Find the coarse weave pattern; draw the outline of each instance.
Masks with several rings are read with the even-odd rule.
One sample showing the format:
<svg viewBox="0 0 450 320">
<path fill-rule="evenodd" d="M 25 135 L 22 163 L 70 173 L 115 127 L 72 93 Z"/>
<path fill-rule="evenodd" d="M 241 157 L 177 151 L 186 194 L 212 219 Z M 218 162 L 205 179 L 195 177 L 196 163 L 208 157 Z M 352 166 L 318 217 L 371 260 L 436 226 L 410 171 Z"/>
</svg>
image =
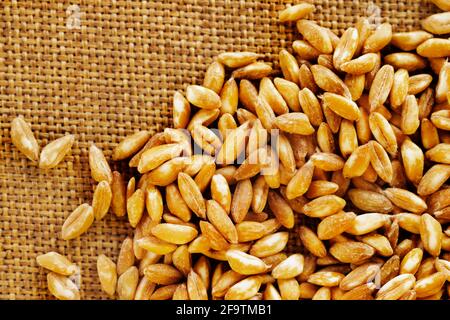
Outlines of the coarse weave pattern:
<svg viewBox="0 0 450 320">
<path fill-rule="evenodd" d="M 35 256 L 53 250 L 66 255 L 82 268 L 82 299 L 107 298 L 101 291 L 96 272 L 96 255 L 103 253 L 116 259 L 121 242 L 130 231 L 125 220 L 109 215 L 100 222 L 95 222 L 88 232 L 79 239 L 68 241 L 59 240 L 61 226 L 68 214 L 81 203 L 91 201 L 93 185 L 88 166 L 88 145 L 93 142 L 104 149 L 107 158 L 119 140 L 138 129 L 146 129 L 157 132 L 170 125 L 171 99 L 173 91 L 201 81 L 206 67 L 218 53 L 225 51 L 252 51 L 264 54 L 268 60 L 275 60 L 280 48 L 289 48 L 297 35 L 292 25 L 278 24 L 278 11 L 295 0 L 177 0 L 150 1 L 97 0 L 60 1 L 2 0 L 0 6 L 0 181 L 0 299 L 51 299 L 46 287 L 46 272 L 37 266 Z M 313 19 L 339 33 L 362 16 L 369 16 L 377 11 L 374 4 L 378 6 L 382 19 L 393 23 L 395 31 L 414 30 L 421 19 L 436 9 L 422 0 L 387 0 L 369 1 L 317 0 Z M 29 161 L 10 143 L 10 121 L 21 114 L 30 123 L 41 147 L 66 133 L 76 134 L 76 142 L 71 153 L 57 168 L 44 172 Z M 292 237 L 291 248 L 297 245 Z"/>
</svg>

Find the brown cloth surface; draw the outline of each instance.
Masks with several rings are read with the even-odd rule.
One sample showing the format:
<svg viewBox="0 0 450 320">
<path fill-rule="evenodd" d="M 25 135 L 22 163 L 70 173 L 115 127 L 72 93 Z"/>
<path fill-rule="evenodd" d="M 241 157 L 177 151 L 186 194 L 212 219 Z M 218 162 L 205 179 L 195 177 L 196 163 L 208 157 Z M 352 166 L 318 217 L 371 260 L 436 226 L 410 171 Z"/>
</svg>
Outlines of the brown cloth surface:
<svg viewBox="0 0 450 320">
<path fill-rule="evenodd" d="M 94 142 L 103 149 L 109 159 L 114 146 L 126 135 L 140 129 L 159 131 L 170 125 L 171 99 L 173 91 L 201 81 L 206 67 L 218 53 L 225 51 L 254 51 L 266 55 L 267 60 L 275 60 L 280 48 L 289 48 L 297 36 L 292 25 L 278 23 L 278 11 L 289 3 L 298 3 L 298 0 L 192 0 L 136 1 L 88 0 L 80 1 L 25 0 L 11 1 L 3 0 L 0 4 L 0 220 L 0 299 L 52 299 L 46 288 L 46 272 L 37 266 L 35 256 L 53 250 L 66 255 L 82 269 L 82 299 L 107 298 L 101 291 L 96 272 L 96 258 L 101 252 L 116 260 L 121 241 L 131 232 L 127 222 L 110 214 L 100 222 L 95 222 L 88 232 L 76 240 L 64 241 L 59 239 L 61 226 L 68 214 L 81 203 L 91 201 L 93 185 L 87 159 L 89 143 Z M 341 0 L 316 0 L 315 20 L 339 33 L 362 16 L 369 16 L 376 11 L 371 3 L 377 5 L 383 21 L 392 22 L 395 32 L 418 28 L 419 20 L 437 9 L 422 0 L 347 1 Z M 20 114 L 30 123 L 41 147 L 66 133 L 76 134 L 76 142 L 71 153 L 57 168 L 44 172 L 18 152 L 10 141 L 10 121 Z"/>
</svg>

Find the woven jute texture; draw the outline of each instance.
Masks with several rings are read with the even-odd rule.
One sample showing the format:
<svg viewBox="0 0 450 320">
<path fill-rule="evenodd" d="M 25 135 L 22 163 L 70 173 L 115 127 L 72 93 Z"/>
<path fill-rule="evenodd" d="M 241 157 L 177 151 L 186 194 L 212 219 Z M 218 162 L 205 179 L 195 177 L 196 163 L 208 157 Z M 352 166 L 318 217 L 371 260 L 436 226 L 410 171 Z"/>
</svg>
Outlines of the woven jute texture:
<svg viewBox="0 0 450 320">
<path fill-rule="evenodd" d="M 297 36 L 292 25 L 280 25 L 277 20 L 278 11 L 293 0 L 193 0 L 133 1 L 91 0 L 79 1 L 24 0 L 10 1 L 2 0 L 0 6 L 0 193 L 0 299 L 52 299 L 46 288 L 46 273 L 35 262 L 36 255 L 52 250 L 65 254 L 82 268 L 82 299 L 104 299 L 96 273 L 96 258 L 101 252 L 116 260 L 121 241 L 131 232 L 126 221 L 110 215 L 100 222 L 95 222 L 88 232 L 76 240 L 64 241 L 59 239 L 61 225 L 70 212 L 80 204 L 91 201 L 93 185 L 88 166 L 88 147 L 93 141 L 110 157 L 112 148 L 126 135 L 142 128 L 157 132 L 170 125 L 171 99 L 173 91 L 201 81 L 206 67 L 218 53 L 228 50 L 254 51 L 266 55 L 267 60 L 275 60 L 280 48 L 288 48 Z M 348 1 L 340 0 L 315 1 L 317 7 L 313 19 L 337 32 L 341 32 L 359 17 L 379 14 L 383 21 L 390 21 L 396 31 L 417 29 L 420 20 L 436 9 L 421 0 Z M 57 168 L 44 172 L 29 161 L 10 143 L 10 121 L 21 114 L 30 123 L 41 147 L 66 133 L 76 134 L 76 142 L 71 153 Z M 121 163 L 112 165 L 122 170 L 126 167 Z M 292 239 L 291 249 L 297 244 Z"/>
</svg>

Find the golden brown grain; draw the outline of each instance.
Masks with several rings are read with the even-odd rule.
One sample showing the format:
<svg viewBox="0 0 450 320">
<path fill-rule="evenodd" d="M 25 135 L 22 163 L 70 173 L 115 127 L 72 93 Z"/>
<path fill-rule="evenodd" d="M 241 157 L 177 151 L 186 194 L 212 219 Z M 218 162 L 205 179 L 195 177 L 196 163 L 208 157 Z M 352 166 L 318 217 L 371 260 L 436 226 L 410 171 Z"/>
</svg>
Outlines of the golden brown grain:
<svg viewBox="0 0 450 320">
<path fill-rule="evenodd" d="M 97 186 L 94 192 L 92 203 L 93 213 L 96 220 L 101 220 L 108 212 L 111 204 L 112 198 L 112 193 L 111 188 L 107 181 L 103 180 Z"/>
<path fill-rule="evenodd" d="M 100 254 L 97 259 L 97 271 L 102 290 L 110 296 L 114 296 L 116 289 L 117 279 L 116 264 L 109 258 L 103 254 Z"/>
<path fill-rule="evenodd" d="M 64 276 L 68 276 L 72 275 L 78 271 L 78 267 L 74 264 L 68 259 L 64 256 L 54 251 L 51 251 L 44 254 L 38 255 L 36 259 L 37 264 L 42 267 L 53 272 Z"/>
<path fill-rule="evenodd" d="M 16 147 L 21 152 L 29 159 L 33 161 L 38 161 L 39 155 L 39 146 L 35 137 L 31 129 L 31 125 L 26 122 L 23 116 L 18 116 L 12 120 L 11 125 L 11 141 Z"/>
<path fill-rule="evenodd" d="M 48 288 L 51 294 L 60 300 L 80 300 L 80 295 L 79 288 L 67 277 L 52 272 L 47 275 L 47 282 Z"/>
<path fill-rule="evenodd" d="M 304 2 L 306 3 L 302 3 L 288 7 L 279 12 L 279 18 L 280 22 L 283 22 L 296 21 L 304 18 L 309 14 L 314 11 L 315 8 L 313 4 L 308 3 Z"/>
<path fill-rule="evenodd" d="M 450 40 L 446 39 L 436 38 L 432 38 L 425 41 L 417 47 L 417 53 L 422 56 L 428 58 L 436 58 L 445 57 L 449 55 L 450 51 Z"/>
<path fill-rule="evenodd" d="M 329 35 L 327 31 L 316 23 L 312 21 L 306 20 L 299 20 L 297 23 L 297 29 L 310 44 L 322 53 L 328 54 L 332 52 L 333 48 L 331 40 Z"/>
<path fill-rule="evenodd" d="M 242 67 L 256 61 L 256 60 L 259 56 L 258 54 L 251 52 L 226 52 L 219 54 L 217 58 L 219 62 L 230 68 L 237 68 Z"/>
<path fill-rule="evenodd" d="M 405 51 L 415 50 L 420 44 L 429 39 L 433 36 L 427 32 L 422 30 L 417 30 L 419 31 L 403 32 L 394 33 L 392 37 L 391 43 L 397 47 Z"/>
<path fill-rule="evenodd" d="M 46 145 L 42 150 L 40 155 L 39 164 L 39 168 L 44 169 L 50 169 L 56 167 L 64 158 L 70 151 L 75 140 L 75 136 L 70 134 L 69 134 L 55 140 Z"/>
<path fill-rule="evenodd" d="M 272 67 L 268 64 L 264 62 L 254 62 L 244 67 L 237 69 L 232 72 L 232 77 L 236 78 L 237 79 L 242 79 L 240 78 L 252 80 L 259 79 L 269 76 L 272 72 Z"/>
<path fill-rule="evenodd" d="M 363 47 L 363 53 L 377 52 L 384 48 L 391 41 L 392 37 L 392 26 L 388 23 L 384 23 L 379 25 L 376 29 L 366 40 Z"/>
<path fill-rule="evenodd" d="M 341 79 L 332 71 L 326 67 L 319 65 L 314 65 L 310 68 L 313 78 L 313 79 L 317 86 L 327 92 L 333 93 L 338 95 L 342 95 L 347 98 L 351 99 L 351 95 L 349 89 Z M 313 88 L 310 90 L 314 92 Z"/>
<path fill-rule="evenodd" d="M 87 204 L 83 204 L 78 207 L 68 216 L 63 225 L 61 231 L 61 238 L 65 240 L 70 240 L 78 237 L 82 234 L 86 232 L 94 221 L 94 215 L 93 208 Z"/>
<path fill-rule="evenodd" d="M 450 13 L 446 12 L 442 12 L 444 13 L 439 13 L 431 15 L 421 21 L 422 28 L 429 32 L 433 34 L 440 35 L 446 34 L 450 32 Z"/>
<path fill-rule="evenodd" d="M 333 55 L 333 64 L 337 69 L 341 69 L 342 64 L 347 62 L 351 60 L 357 49 L 359 41 L 359 38 L 357 29 L 350 27 L 344 32 L 335 48 Z"/>
<path fill-rule="evenodd" d="M 447 155 L 450 141 L 449 66 L 445 59 L 450 51 L 449 40 L 420 30 L 393 34 L 390 23 L 379 24 L 374 31 L 368 18 L 362 18 L 340 36 L 305 17 L 315 9 L 310 3 L 302 3 L 287 8 L 280 13 L 280 21 L 295 21 L 302 38 L 293 42 L 293 52 L 281 50 L 278 56 L 279 71 L 261 55 L 248 52 L 226 52 L 213 59 L 201 84 L 187 86 L 186 97 L 176 91 L 173 98 L 173 127 L 151 136 L 146 130 L 127 137 L 113 151 L 113 159 L 120 160 L 133 156 L 127 165 L 139 169 L 126 185 L 121 173 L 112 172 L 101 150 L 92 145 L 89 152 L 91 175 L 97 184 L 92 208 L 86 204 L 70 216 L 63 229 L 74 228 L 72 237 L 86 231 L 94 217 L 102 218 L 110 207 L 118 217 L 127 213 L 134 232 L 123 241 L 116 265 L 102 254 L 97 260 L 101 287 L 109 295 L 117 294 L 120 299 L 152 300 L 175 299 L 193 300 L 216 299 L 311 299 L 315 300 L 384 299 L 442 299 L 450 287 L 444 283 L 449 277 L 450 228 L 445 224 L 450 218 L 450 202 L 446 183 L 450 175 L 450 160 Z M 41 265 L 68 275 L 79 270 L 64 259 L 40 257 Z M 424 19 L 423 26 L 437 35 L 447 28 L 447 12 Z M 390 52 L 383 50 L 390 43 L 399 49 Z M 61 284 L 74 289 L 65 279 L 59 279 Z M 67 295 L 76 298 L 77 292 Z"/>
<path fill-rule="evenodd" d="M 276 88 L 282 96 L 286 102 L 289 107 L 289 109 L 295 112 L 301 111 L 300 110 L 300 104 L 298 98 L 298 96 L 300 89 L 297 84 L 291 81 L 281 78 L 275 78 L 274 80 L 274 84 Z"/>
</svg>

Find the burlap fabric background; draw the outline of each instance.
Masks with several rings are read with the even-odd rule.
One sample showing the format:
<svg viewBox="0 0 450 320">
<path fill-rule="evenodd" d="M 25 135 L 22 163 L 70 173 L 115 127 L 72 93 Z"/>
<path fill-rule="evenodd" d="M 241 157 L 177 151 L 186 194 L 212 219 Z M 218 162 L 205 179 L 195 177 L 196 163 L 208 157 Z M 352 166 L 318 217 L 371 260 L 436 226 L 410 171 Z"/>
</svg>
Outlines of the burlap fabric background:
<svg viewBox="0 0 450 320">
<path fill-rule="evenodd" d="M 126 222 L 110 215 L 100 222 L 95 222 L 87 234 L 71 242 L 59 240 L 60 228 L 66 216 L 79 204 L 91 201 L 93 182 L 90 177 L 87 157 L 89 144 L 94 141 L 110 156 L 112 149 L 122 137 L 139 129 L 159 131 L 170 125 L 171 99 L 173 91 L 201 81 L 207 65 L 216 54 L 228 50 L 246 50 L 265 54 L 268 60 L 276 58 L 280 48 L 288 48 L 297 35 L 291 25 L 278 24 L 277 11 L 295 0 L 212 0 L 116 1 L 100 0 L 72 1 L 30 0 L 4 1 L 0 5 L 0 193 L 0 299 L 51 299 L 46 288 L 46 273 L 35 262 L 36 255 L 52 250 L 65 254 L 82 268 L 82 299 L 107 298 L 101 291 L 96 272 L 96 256 L 103 253 L 115 259 L 121 242 L 130 231 Z M 71 153 L 57 168 L 47 172 L 38 169 L 12 146 L 10 139 L 10 120 L 21 114 L 30 123 L 41 146 L 67 133 L 76 134 L 76 142 Z M 314 19 L 340 33 L 360 16 L 367 16 L 375 12 L 368 1 L 317 0 Z M 371 2 L 378 6 L 383 20 L 391 22 L 396 30 L 411 30 L 418 26 L 419 20 L 436 10 L 423 0 L 386 0 Z M 80 27 L 70 19 L 76 17 L 79 10 Z M 78 5 L 67 11 L 69 5 Z"/>
</svg>

